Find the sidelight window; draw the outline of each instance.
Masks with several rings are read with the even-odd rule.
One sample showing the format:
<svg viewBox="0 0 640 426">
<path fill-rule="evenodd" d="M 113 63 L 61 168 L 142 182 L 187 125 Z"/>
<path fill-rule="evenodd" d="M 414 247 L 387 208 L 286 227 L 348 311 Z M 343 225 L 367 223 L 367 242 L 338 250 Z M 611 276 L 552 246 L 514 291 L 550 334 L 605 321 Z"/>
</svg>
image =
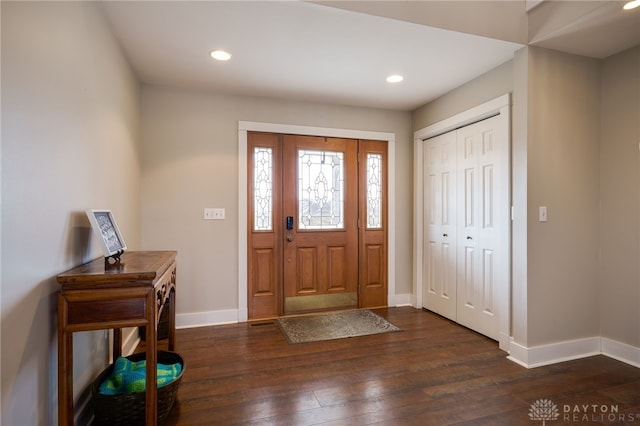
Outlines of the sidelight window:
<svg viewBox="0 0 640 426">
<path fill-rule="evenodd" d="M 263 147 L 255 147 L 254 153 L 254 230 L 259 231 L 268 231 L 272 230 L 273 224 L 273 153 L 271 148 Z"/>
<path fill-rule="evenodd" d="M 367 222 L 367 228 L 379 229 L 382 228 L 382 154 L 377 154 L 367 153 L 367 173 L 366 182 L 367 186 L 366 190 Z"/>
</svg>

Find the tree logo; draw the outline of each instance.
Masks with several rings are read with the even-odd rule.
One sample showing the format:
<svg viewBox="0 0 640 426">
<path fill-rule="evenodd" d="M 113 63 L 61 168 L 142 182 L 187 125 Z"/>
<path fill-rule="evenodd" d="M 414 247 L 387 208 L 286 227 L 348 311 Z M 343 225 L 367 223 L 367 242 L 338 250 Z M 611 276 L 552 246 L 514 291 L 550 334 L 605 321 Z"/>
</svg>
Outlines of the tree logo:
<svg viewBox="0 0 640 426">
<path fill-rule="evenodd" d="M 547 420 L 557 420 L 560 414 L 556 405 L 551 400 L 545 399 L 540 399 L 531 404 L 529 411 L 529 419 L 534 420 L 543 421 L 542 425 L 544 426 Z"/>
</svg>

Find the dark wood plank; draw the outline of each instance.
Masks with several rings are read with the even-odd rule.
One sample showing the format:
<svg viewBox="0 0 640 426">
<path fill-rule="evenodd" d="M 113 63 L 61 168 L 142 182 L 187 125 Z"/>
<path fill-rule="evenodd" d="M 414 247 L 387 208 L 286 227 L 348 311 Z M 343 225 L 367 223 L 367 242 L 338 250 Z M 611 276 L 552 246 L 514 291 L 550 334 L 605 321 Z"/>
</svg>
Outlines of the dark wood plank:
<svg viewBox="0 0 640 426">
<path fill-rule="evenodd" d="M 259 425 L 358 425 L 373 424 L 396 425 L 522 425 L 543 424 L 529 419 L 529 409 L 538 399 L 549 399 L 558 407 L 560 417 L 548 425 L 640 424 L 640 369 L 603 356 L 598 356 L 532 369 L 526 369 L 506 359 L 506 353 L 498 349 L 496 342 L 429 312 L 404 307 L 374 310 L 404 330 L 400 332 L 315 343 L 289 345 L 275 324 L 253 325 L 247 323 L 178 330 L 176 334 L 177 348 L 187 366 L 176 404 L 168 420 L 168 425 L 254 424 Z M 564 407 L 594 405 L 618 408 L 615 421 L 596 413 L 579 413 L 578 417 L 565 417 Z"/>
</svg>

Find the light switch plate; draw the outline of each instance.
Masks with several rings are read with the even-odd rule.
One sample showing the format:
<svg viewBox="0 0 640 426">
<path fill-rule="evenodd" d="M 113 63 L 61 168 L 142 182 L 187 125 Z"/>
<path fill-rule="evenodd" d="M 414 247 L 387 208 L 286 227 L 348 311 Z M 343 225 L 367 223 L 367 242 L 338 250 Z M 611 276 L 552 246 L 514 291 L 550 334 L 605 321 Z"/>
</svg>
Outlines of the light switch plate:
<svg viewBox="0 0 640 426">
<path fill-rule="evenodd" d="M 548 220 L 547 207 L 545 206 L 540 206 L 539 209 L 539 221 L 541 222 L 545 222 Z"/>
<path fill-rule="evenodd" d="M 204 211 L 204 217 L 202 217 L 206 220 L 224 220 L 225 218 L 225 209 L 223 208 L 205 208 Z"/>
</svg>

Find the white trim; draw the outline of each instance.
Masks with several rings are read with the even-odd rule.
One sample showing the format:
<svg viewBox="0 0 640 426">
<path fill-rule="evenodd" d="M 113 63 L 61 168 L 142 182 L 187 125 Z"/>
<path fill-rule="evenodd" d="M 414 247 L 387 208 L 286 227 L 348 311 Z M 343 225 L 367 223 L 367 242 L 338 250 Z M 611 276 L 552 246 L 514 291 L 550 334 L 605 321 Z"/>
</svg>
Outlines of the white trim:
<svg viewBox="0 0 640 426">
<path fill-rule="evenodd" d="M 510 345 L 512 341 L 512 337 L 506 333 L 502 331 L 500 331 L 498 339 L 498 345 L 500 349 L 506 352 L 509 352 Z"/>
<path fill-rule="evenodd" d="M 388 219 L 387 223 L 388 231 L 388 251 L 387 255 L 388 269 L 387 286 L 388 284 L 387 304 L 391 307 L 396 306 L 397 301 L 395 277 L 396 254 L 395 245 L 395 233 L 396 213 L 395 208 L 396 204 L 395 195 L 395 164 L 396 160 L 395 151 L 395 134 L 389 133 L 377 133 L 376 131 L 377 136 L 373 134 L 366 136 L 361 136 L 357 138 L 361 139 L 386 140 L 388 143 L 388 150 L 387 154 L 388 160 L 388 182 L 387 193 L 388 197 L 387 210 Z"/>
<path fill-rule="evenodd" d="M 395 306 L 396 302 L 395 287 L 395 217 L 395 134 L 386 132 L 305 126 L 258 122 L 238 121 L 238 150 L 239 154 L 238 173 L 239 184 L 238 195 L 238 259 L 238 299 L 237 322 L 244 322 L 248 320 L 247 269 L 247 153 L 247 132 L 254 131 L 277 133 L 357 139 L 382 140 L 388 142 L 388 266 L 388 306 Z"/>
<path fill-rule="evenodd" d="M 640 369 L 640 347 L 636 347 L 620 342 L 603 337 L 601 339 L 601 345 L 602 353 L 607 356 L 634 366 Z"/>
<path fill-rule="evenodd" d="M 600 339 L 596 337 L 588 338 L 537 346 L 528 348 L 512 341 L 509 348 L 510 355 L 507 358 L 527 368 L 533 368 L 537 367 L 601 354 Z"/>
<path fill-rule="evenodd" d="M 135 350 L 138 346 L 140 344 L 141 340 L 139 333 L 139 327 L 134 327 L 129 329 L 125 336 L 123 336 L 122 348 L 121 352 L 126 356 L 133 354 Z M 113 362 L 112 358 L 110 362 Z"/>
<path fill-rule="evenodd" d="M 307 126 L 256 122 L 239 121 L 238 127 L 239 131 L 254 131 L 274 133 L 282 133 L 315 136 L 331 137 L 355 139 L 360 139 L 383 140 L 391 143 L 395 143 L 395 133 L 349 129 L 331 128 Z"/>
<path fill-rule="evenodd" d="M 128 327 L 121 330 L 122 345 L 121 352 L 123 356 L 128 356 L 134 353 L 135 349 L 137 348 L 141 341 L 138 327 Z M 109 347 L 113 347 L 113 338 L 114 340 L 113 330 L 103 330 L 107 333 L 108 345 Z M 110 351 L 109 356 L 109 363 L 113 363 L 114 361 L 112 353 Z"/>
<path fill-rule="evenodd" d="M 398 307 L 402 307 L 406 306 L 413 307 L 415 306 L 413 301 L 414 297 L 414 293 L 406 293 L 404 294 L 399 294 L 395 295 L 395 302 L 393 306 Z M 391 304 L 388 305 L 391 306 Z"/>
<path fill-rule="evenodd" d="M 511 338 L 507 359 L 508 359 L 526 368 L 530 368 L 528 362 L 528 349 L 525 347 L 515 342 Z"/>
<path fill-rule="evenodd" d="M 503 112 L 505 107 L 509 107 L 511 103 L 511 99 L 510 94 L 506 94 L 446 119 L 414 132 L 414 140 L 419 141 L 423 141 L 455 129 L 489 117 L 495 114 Z"/>
<path fill-rule="evenodd" d="M 248 320 L 247 269 L 247 251 L 248 247 L 247 238 L 247 210 L 248 206 L 247 201 L 247 130 L 242 128 L 242 122 L 240 122 L 238 133 L 239 142 L 238 145 L 239 154 L 238 173 L 238 271 L 238 309 L 237 322 L 245 322 Z"/>
<path fill-rule="evenodd" d="M 182 314 L 176 315 L 176 329 L 190 328 L 237 323 L 239 316 L 239 312 L 234 309 L 232 310 L 225 310 L 201 312 Z"/>
<path fill-rule="evenodd" d="M 526 368 L 534 368 L 571 360 L 584 358 L 596 355 L 603 355 L 640 368 L 640 348 L 602 337 L 593 337 L 537 346 L 528 348 L 513 341 L 510 342 L 508 359 Z"/>
<path fill-rule="evenodd" d="M 424 235 L 423 212 L 423 176 L 424 170 L 422 158 L 423 150 L 423 142 L 428 139 L 487 118 L 499 114 L 501 118 L 501 122 L 509 142 L 509 157 L 511 161 L 511 95 L 508 93 L 463 112 L 414 132 L 414 233 L 413 237 L 414 259 L 414 277 L 413 288 L 415 296 L 415 306 L 421 309 L 422 305 L 423 239 Z M 511 258 L 509 253 L 508 290 L 500 302 L 499 321 L 499 348 L 508 352 L 511 331 Z M 506 239 L 511 243 L 511 221 L 509 223 Z M 509 181 L 509 205 L 511 205 L 511 185 Z M 509 164 L 509 177 L 511 173 Z"/>
<path fill-rule="evenodd" d="M 424 171 L 423 162 L 423 144 L 421 139 L 414 139 L 414 210 L 413 221 L 414 225 L 413 240 L 413 251 L 414 255 L 413 264 L 414 265 L 413 282 L 414 306 L 420 309 L 423 307 L 423 297 L 422 293 L 423 287 L 423 276 L 422 272 L 423 256 L 423 245 L 424 229 L 423 218 L 424 188 L 423 175 Z"/>
</svg>

